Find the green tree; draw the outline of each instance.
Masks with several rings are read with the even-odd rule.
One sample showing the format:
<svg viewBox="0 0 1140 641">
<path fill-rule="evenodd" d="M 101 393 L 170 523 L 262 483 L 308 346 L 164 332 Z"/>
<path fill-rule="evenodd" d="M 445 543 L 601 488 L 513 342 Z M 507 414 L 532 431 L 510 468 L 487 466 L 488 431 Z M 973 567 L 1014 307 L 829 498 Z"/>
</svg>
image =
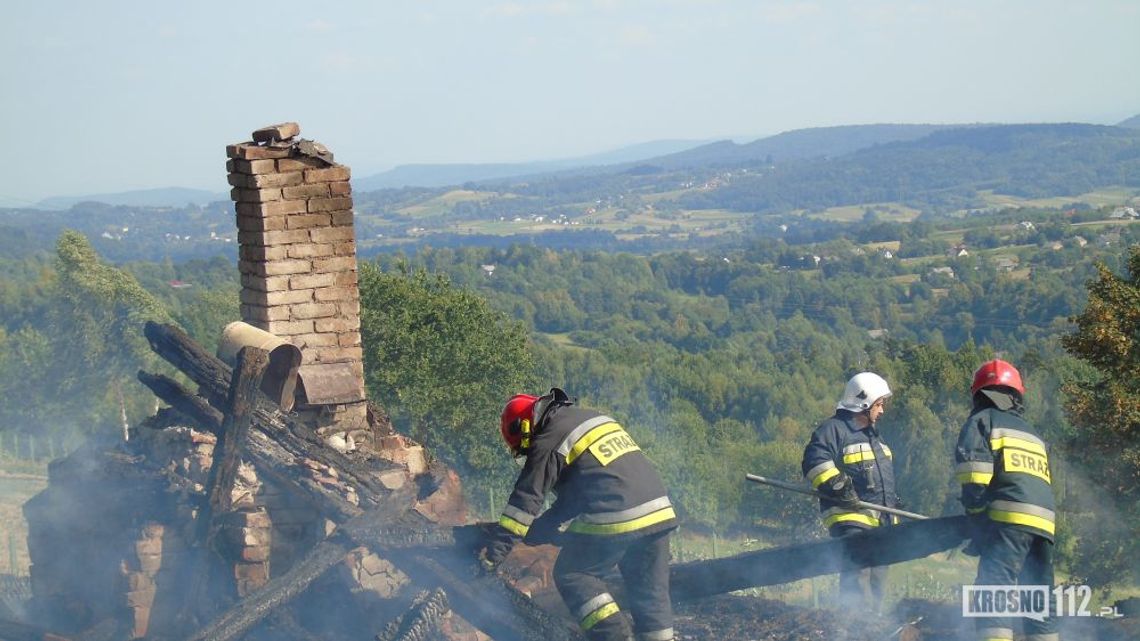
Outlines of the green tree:
<svg viewBox="0 0 1140 641">
<path fill-rule="evenodd" d="M 1095 367 L 1095 375 L 1081 377 L 1064 386 L 1067 397 L 1066 409 L 1074 428 L 1074 435 L 1065 443 L 1068 456 L 1080 465 L 1092 483 L 1103 491 L 1100 498 L 1115 499 L 1115 510 L 1106 510 L 1088 520 L 1097 524 L 1077 542 L 1077 557 L 1088 574 L 1087 579 L 1097 583 L 1111 583 L 1127 578 L 1126 569 L 1136 567 L 1132 562 L 1140 552 L 1135 533 L 1140 526 L 1140 396 L 1140 320 L 1140 246 L 1133 246 L 1129 252 L 1126 275 L 1118 275 L 1103 264 L 1096 265 L 1099 277 L 1088 284 L 1088 303 L 1084 311 L 1073 318 L 1078 328 L 1061 339 L 1068 352 Z M 1090 506 L 1097 497 L 1091 492 L 1084 496 Z"/>
<path fill-rule="evenodd" d="M 360 271 L 365 377 L 370 397 L 385 407 L 398 428 L 424 444 L 463 475 L 472 499 L 482 502 L 488 489 L 508 485 L 512 466 L 498 433 L 498 417 L 505 400 L 514 393 L 534 390 L 534 364 L 523 325 L 490 308 L 486 300 L 465 289 L 455 288 L 444 275 L 401 269 L 384 273 L 374 264 L 362 263 Z"/>
</svg>

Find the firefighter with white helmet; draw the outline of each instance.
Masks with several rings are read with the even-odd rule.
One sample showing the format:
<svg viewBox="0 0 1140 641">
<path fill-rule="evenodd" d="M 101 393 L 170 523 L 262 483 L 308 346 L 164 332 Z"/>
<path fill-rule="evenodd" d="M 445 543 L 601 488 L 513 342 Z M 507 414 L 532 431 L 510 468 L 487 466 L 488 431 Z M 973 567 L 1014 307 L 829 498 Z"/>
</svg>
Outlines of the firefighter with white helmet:
<svg viewBox="0 0 1140 641">
<path fill-rule="evenodd" d="M 501 415 L 500 432 L 514 456 L 526 459 L 492 537 L 480 554 L 485 570 L 494 571 L 518 540 L 531 544 L 556 543 L 561 547 L 552 575 L 561 595 L 590 641 L 625 641 L 630 638 L 630 626 L 604 580 L 615 568 L 622 574 L 636 641 L 670 641 L 674 639 L 669 591 L 669 534 L 678 526 L 675 511 L 658 474 L 632 438 L 616 420 L 597 411 L 581 408 L 560 389 L 554 388 L 544 396 L 517 394 L 508 401 Z M 558 495 L 551 507 L 543 513 L 544 498 L 552 491 Z"/>
<path fill-rule="evenodd" d="M 815 429 L 803 453 L 802 470 L 807 481 L 825 497 L 820 500 L 823 523 L 833 538 L 896 522 L 890 515 L 873 510 L 861 509 L 855 503 L 861 501 L 891 507 L 902 507 L 896 492 L 891 449 L 881 438 L 877 424 L 892 393 L 886 381 L 874 372 L 862 372 L 853 376 L 847 383 L 833 415 Z M 884 566 L 840 573 L 840 598 L 847 607 L 860 607 L 876 613 L 882 603 L 888 569 Z"/>
</svg>

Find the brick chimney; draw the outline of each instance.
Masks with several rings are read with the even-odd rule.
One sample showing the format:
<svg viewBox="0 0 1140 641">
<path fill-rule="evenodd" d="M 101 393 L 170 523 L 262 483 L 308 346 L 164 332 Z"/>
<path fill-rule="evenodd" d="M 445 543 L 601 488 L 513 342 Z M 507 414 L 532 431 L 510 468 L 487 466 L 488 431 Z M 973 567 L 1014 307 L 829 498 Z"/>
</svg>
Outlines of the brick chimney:
<svg viewBox="0 0 1140 641">
<path fill-rule="evenodd" d="M 296 123 L 285 123 L 254 130 L 252 140 L 227 146 L 227 169 L 238 229 L 242 320 L 292 343 L 303 352 L 295 410 L 323 436 L 342 436 L 368 428 L 363 376 L 358 283 L 349 167 L 334 163 L 332 154 L 322 144 L 299 138 L 300 129 Z"/>
</svg>

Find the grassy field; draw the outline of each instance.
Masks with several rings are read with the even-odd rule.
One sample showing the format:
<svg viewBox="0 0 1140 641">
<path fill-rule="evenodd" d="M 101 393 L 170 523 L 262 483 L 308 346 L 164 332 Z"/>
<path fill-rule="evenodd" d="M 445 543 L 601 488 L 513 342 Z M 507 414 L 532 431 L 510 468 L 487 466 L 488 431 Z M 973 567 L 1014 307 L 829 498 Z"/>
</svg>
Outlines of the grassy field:
<svg viewBox="0 0 1140 641">
<path fill-rule="evenodd" d="M 1002 194 L 996 194 L 991 191 L 978 192 L 988 207 L 1027 207 L 1060 208 L 1080 204 L 1085 204 L 1095 207 L 1111 206 L 1131 203 L 1135 204 L 1140 203 L 1140 191 L 1133 188 L 1119 187 L 1103 189 L 1071 197 L 1059 197 L 1035 199 L 1028 199 Z"/>
<path fill-rule="evenodd" d="M 8 459 L 0 457 L 0 574 L 9 574 L 27 576 L 30 563 L 27 548 L 27 525 L 22 514 L 22 506 L 26 501 L 46 487 L 46 467 Z"/>
<path fill-rule="evenodd" d="M 492 192 L 485 192 L 466 190 L 453 190 L 442 195 L 418 204 L 408 206 L 397 210 L 400 214 L 416 218 L 424 218 L 442 215 L 448 213 L 457 204 L 461 202 L 481 202 L 486 201 L 497 195 Z"/>
<path fill-rule="evenodd" d="M 810 218 L 848 222 L 855 222 L 863 219 L 867 209 L 873 210 L 880 221 L 889 222 L 910 222 L 920 215 L 920 210 L 910 208 L 898 203 L 871 203 L 828 208 L 821 213 L 805 214 Z"/>
</svg>

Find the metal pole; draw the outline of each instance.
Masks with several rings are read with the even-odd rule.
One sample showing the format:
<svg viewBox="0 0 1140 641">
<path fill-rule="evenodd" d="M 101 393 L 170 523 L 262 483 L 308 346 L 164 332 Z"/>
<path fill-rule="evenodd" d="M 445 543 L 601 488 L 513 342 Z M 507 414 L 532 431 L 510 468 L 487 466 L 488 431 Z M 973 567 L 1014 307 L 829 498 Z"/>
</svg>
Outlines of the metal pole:
<svg viewBox="0 0 1140 641">
<path fill-rule="evenodd" d="M 747 473 L 744 477 L 750 481 L 820 498 L 829 498 L 816 491 L 805 487 L 801 485 Z M 866 502 L 861 500 L 855 502 L 855 506 L 864 509 L 878 510 L 886 513 L 917 520 L 924 520 L 930 518 L 924 515 L 903 510 Z"/>
</svg>

